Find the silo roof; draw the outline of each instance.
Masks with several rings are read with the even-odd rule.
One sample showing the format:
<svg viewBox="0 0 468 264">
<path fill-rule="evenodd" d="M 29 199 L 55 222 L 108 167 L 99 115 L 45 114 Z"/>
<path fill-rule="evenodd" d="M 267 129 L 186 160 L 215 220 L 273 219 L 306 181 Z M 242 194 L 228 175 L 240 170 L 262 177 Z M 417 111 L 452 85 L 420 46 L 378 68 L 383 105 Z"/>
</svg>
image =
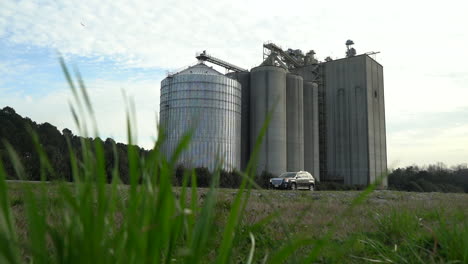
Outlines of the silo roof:
<svg viewBox="0 0 468 264">
<path fill-rule="evenodd" d="M 177 75 L 189 74 L 208 75 L 224 75 L 210 67 L 203 63 L 199 63 L 186 69 L 176 74 Z"/>
</svg>

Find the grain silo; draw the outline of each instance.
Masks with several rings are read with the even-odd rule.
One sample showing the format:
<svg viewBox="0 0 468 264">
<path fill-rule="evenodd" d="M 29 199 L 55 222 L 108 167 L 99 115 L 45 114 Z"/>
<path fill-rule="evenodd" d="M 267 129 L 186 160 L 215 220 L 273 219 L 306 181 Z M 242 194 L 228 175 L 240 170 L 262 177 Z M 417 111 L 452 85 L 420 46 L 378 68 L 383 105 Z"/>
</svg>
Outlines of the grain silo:
<svg viewBox="0 0 468 264">
<path fill-rule="evenodd" d="M 364 54 L 349 57 L 324 63 L 326 99 L 325 103 L 326 109 L 326 128 L 327 171 L 326 180 L 343 182 L 347 184 L 353 184 L 366 185 L 374 182 L 387 172 L 384 98 L 383 67 L 368 55 Z M 384 178 L 383 187 L 387 184 Z"/>
<path fill-rule="evenodd" d="M 251 70 L 250 123 L 251 149 L 253 149 L 254 143 L 258 137 L 269 112 L 273 110 L 270 122 L 259 152 L 257 167 L 258 174 L 265 171 L 278 175 L 284 173 L 287 167 L 286 122 L 286 70 L 280 67 L 267 65 L 261 65 Z"/>
<path fill-rule="evenodd" d="M 305 170 L 311 173 L 318 180 L 320 180 L 320 173 L 319 148 L 319 118 L 318 111 L 319 113 L 318 105 L 318 86 L 316 83 L 305 81 L 303 87 L 304 117 L 304 166 Z"/>
<path fill-rule="evenodd" d="M 226 74 L 228 77 L 238 81 L 241 85 L 242 92 L 241 107 L 241 147 L 240 152 L 241 158 L 241 169 L 244 170 L 246 169 L 250 156 L 251 141 L 250 140 L 250 78 L 250 73 L 247 71 L 237 71 Z"/>
<path fill-rule="evenodd" d="M 170 158 L 179 143 L 184 133 L 191 128 L 195 129 L 190 145 L 181 155 L 178 162 L 189 167 L 206 167 L 211 170 L 216 169 L 217 163 L 222 162 L 222 168 L 228 170 L 240 168 L 241 115 L 241 83 L 227 77 L 202 63 L 199 63 L 180 72 L 169 76 L 161 82 L 160 125 L 166 132 L 167 138 L 163 145 L 162 150 L 166 157 Z"/>
<path fill-rule="evenodd" d="M 179 162 L 187 166 L 214 169 L 219 159 L 223 161 L 223 168 L 245 170 L 262 128 L 271 111 L 271 118 L 259 151 L 255 165 L 257 173 L 267 172 L 278 175 L 288 171 L 308 170 L 317 180 L 362 185 L 374 183 L 387 171 L 386 136 L 383 73 L 383 66 L 369 56 L 378 52 L 365 53 L 359 56 L 348 44 L 353 41 L 346 41 L 348 50 L 346 58 L 337 60 L 327 57 L 324 62 L 318 61 L 312 49 L 305 54 L 299 49 L 284 49 L 271 42 L 263 44 L 263 63 L 259 66 L 249 70 L 212 56 L 204 51 L 195 55 L 198 60 L 212 63 L 226 69 L 227 74 L 223 75 L 202 63 L 167 77 L 161 84 L 160 124 L 167 132 L 167 139 L 161 151 L 170 157 L 185 131 L 196 125 L 195 132 L 190 146 L 182 155 Z M 387 184 L 384 179 L 382 186 Z"/>
<path fill-rule="evenodd" d="M 287 139 L 287 171 L 300 171 L 304 170 L 304 124 L 303 115 L 304 111 L 303 106 L 303 77 L 288 72 L 286 80 L 286 115 L 287 133 L 286 131 Z"/>
</svg>

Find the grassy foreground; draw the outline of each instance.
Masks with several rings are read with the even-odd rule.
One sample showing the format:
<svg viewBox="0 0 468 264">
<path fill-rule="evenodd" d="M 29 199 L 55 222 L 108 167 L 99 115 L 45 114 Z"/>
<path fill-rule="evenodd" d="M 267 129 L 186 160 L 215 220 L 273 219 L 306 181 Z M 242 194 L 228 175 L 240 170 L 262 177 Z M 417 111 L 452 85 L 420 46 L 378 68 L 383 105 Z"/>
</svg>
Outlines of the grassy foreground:
<svg viewBox="0 0 468 264">
<path fill-rule="evenodd" d="M 351 211 L 346 211 L 361 192 L 326 192 L 253 190 L 236 230 L 236 236 L 229 259 L 234 263 L 245 263 L 252 248 L 251 233 L 255 241 L 255 250 L 252 256 L 253 263 L 283 263 L 282 251 L 287 255 L 285 259 L 287 263 L 306 263 L 306 258 L 318 243 L 325 243 L 315 258 L 315 262 L 324 263 L 357 263 L 370 262 L 393 263 L 467 263 L 468 259 L 468 194 L 418 193 L 387 191 L 375 191 Z M 63 224 L 60 211 L 64 211 L 60 184 L 24 183 L 8 183 L 10 203 L 18 232 L 18 237 L 23 257 L 29 256 L 28 241 L 28 226 L 25 208 L 24 191 L 28 188 L 39 189 L 44 188 L 46 193 L 42 205 L 45 209 L 46 217 L 53 227 L 60 229 Z M 200 249 L 205 258 L 201 259 L 202 264 L 215 261 L 234 200 L 239 191 L 231 189 L 218 189 L 218 194 L 214 202 L 213 232 L 206 240 L 206 247 Z M 115 209 L 115 226 L 123 226 L 127 221 L 123 216 L 128 204 L 130 187 L 120 185 L 115 196 L 121 207 Z M 187 204 L 191 203 L 190 199 L 195 199 L 198 208 L 206 202 L 209 189 L 199 188 L 195 197 L 190 191 L 185 194 Z M 102 255 L 112 254 L 105 245 L 95 245 Z M 182 188 L 174 188 L 174 198 L 182 195 Z M 151 226 L 144 227 L 139 226 L 141 233 L 150 232 Z M 174 255 L 170 262 L 183 262 Z M 111 192 L 111 185 L 106 185 L 106 192 Z M 287 246 L 296 249 L 288 254 Z M 47 251 L 52 250 L 53 246 L 49 244 Z M 331 236 L 327 237 L 331 229 Z"/>
</svg>

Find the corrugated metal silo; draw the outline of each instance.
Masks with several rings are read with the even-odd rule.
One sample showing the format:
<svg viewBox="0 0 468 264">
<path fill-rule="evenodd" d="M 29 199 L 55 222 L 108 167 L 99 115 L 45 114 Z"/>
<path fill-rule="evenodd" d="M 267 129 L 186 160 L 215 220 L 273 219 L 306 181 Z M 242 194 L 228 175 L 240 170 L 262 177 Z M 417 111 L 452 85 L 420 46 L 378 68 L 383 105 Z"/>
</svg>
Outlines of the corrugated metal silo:
<svg viewBox="0 0 468 264">
<path fill-rule="evenodd" d="M 286 70 L 282 68 L 274 66 L 259 66 L 251 70 L 251 83 L 250 114 L 251 128 L 251 148 L 252 150 L 268 114 L 270 110 L 274 111 L 264 140 L 259 153 L 257 168 L 258 173 L 265 171 L 278 175 L 286 171 L 287 160 L 286 143 Z"/>
<path fill-rule="evenodd" d="M 174 75 L 168 77 L 161 82 L 160 119 L 160 125 L 166 130 L 167 138 L 163 145 L 162 150 L 166 157 L 170 157 L 179 143 L 184 133 L 192 127 L 196 127 L 188 149 L 182 153 L 179 163 L 189 167 L 206 167 L 212 171 L 219 161 L 223 162 L 222 168 L 228 170 L 240 168 L 241 105 L 241 88 L 240 83 L 225 76 L 202 63 L 200 63 Z"/>
<path fill-rule="evenodd" d="M 232 72 L 225 75 L 240 82 L 242 88 L 241 119 L 241 149 L 240 151 L 241 169 L 245 170 L 248 162 L 250 158 L 250 150 L 251 146 L 250 137 L 250 79 L 250 72 Z"/>
<path fill-rule="evenodd" d="M 304 166 L 305 170 L 311 173 L 315 178 L 315 179 L 320 181 L 320 174 L 319 143 L 319 126 L 318 103 L 318 85 L 315 83 L 306 81 L 304 84 L 303 94 L 304 110 Z"/>
<path fill-rule="evenodd" d="M 287 123 L 287 171 L 299 171 L 304 170 L 304 130 L 303 115 L 304 111 L 303 106 L 303 78 L 299 75 L 288 73 L 286 80 L 286 107 L 287 117 L 286 115 Z"/>
</svg>

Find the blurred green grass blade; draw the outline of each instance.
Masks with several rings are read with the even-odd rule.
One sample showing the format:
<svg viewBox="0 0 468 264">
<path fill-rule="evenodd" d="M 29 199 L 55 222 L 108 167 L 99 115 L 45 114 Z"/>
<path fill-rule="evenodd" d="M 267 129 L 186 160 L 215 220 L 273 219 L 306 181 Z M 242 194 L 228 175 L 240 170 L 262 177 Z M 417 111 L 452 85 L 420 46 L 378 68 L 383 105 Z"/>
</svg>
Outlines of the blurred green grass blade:
<svg viewBox="0 0 468 264">
<path fill-rule="evenodd" d="M 80 94 L 78 92 L 76 85 L 75 85 L 72 77 L 63 57 L 59 55 L 59 60 L 62 71 L 64 74 L 66 79 L 69 86 L 72 91 L 73 98 L 75 101 L 76 105 L 78 109 L 78 112 L 74 111 L 77 109 L 70 104 L 71 111 L 76 124 L 79 131 L 82 135 L 86 137 L 88 134 L 86 123 L 86 115 L 83 109 L 83 105 Z M 80 116 L 82 119 L 82 121 L 80 121 Z"/>
<path fill-rule="evenodd" d="M 78 164 L 75 152 L 72 145 L 71 140 L 68 136 L 65 136 L 66 141 L 67 143 L 68 151 L 70 159 L 70 164 L 72 175 L 72 180 L 77 183 L 81 182 L 80 181 L 81 176 L 78 166 Z"/>
<path fill-rule="evenodd" d="M 134 144 L 133 116 L 132 116 L 130 104 L 126 98 L 125 92 L 123 90 L 124 97 L 126 104 L 126 123 L 128 144 L 127 151 L 127 159 L 129 168 L 128 175 L 130 186 L 130 191 L 125 216 L 127 219 L 126 225 L 128 237 L 125 246 L 127 251 L 132 252 L 132 255 L 128 256 L 129 261 L 135 262 L 138 258 L 140 262 L 147 262 L 147 249 L 148 235 L 141 234 L 141 228 L 150 225 L 148 221 L 154 212 L 154 208 L 151 208 L 143 214 L 140 213 L 140 207 L 144 208 L 145 196 L 144 188 L 139 192 L 139 183 L 141 178 L 140 157 Z"/>
<path fill-rule="evenodd" d="M 63 236 L 61 232 L 55 228 L 48 226 L 47 228 L 47 232 L 49 236 L 53 246 L 55 252 L 54 256 L 55 254 L 56 263 L 66 263 L 66 257 L 67 253 L 65 237 Z"/>
<path fill-rule="evenodd" d="M 194 129 L 191 129 L 184 133 L 171 158 L 170 161 L 172 167 L 176 167 L 175 166 L 179 157 L 184 150 L 188 148 L 194 132 Z"/>
<path fill-rule="evenodd" d="M 313 243 L 315 241 L 312 239 L 297 239 L 289 243 L 288 243 L 282 248 L 272 255 L 269 262 L 267 263 L 274 264 L 279 264 L 283 263 L 300 248 L 307 246 Z M 314 262 L 310 262 L 308 263 L 312 263 Z"/>
<path fill-rule="evenodd" d="M 255 249 L 255 238 L 253 234 L 251 233 L 249 233 L 249 236 L 251 240 L 251 247 L 248 258 L 246 263 L 249 264 L 251 264 L 253 260 Z"/>
<path fill-rule="evenodd" d="M 136 199 L 137 195 L 137 185 L 140 179 L 139 155 L 136 150 L 136 146 L 134 144 L 134 138 L 133 129 L 134 131 L 133 122 L 133 117 L 131 111 L 130 101 L 125 100 L 127 104 L 126 123 L 127 121 L 127 132 L 128 146 L 127 150 L 128 154 L 127 159 L 128 157 L 129 171 L 129 178 L 131 191 L 130 196 L 131 199 Z"/>
<path fill-rule="evenodd" d="M 2 233 L 0 229 L 0 263 L 19 263 L 17 256 L 13 253 L 13 251 L 16 247 L 8 237 L 3 233 Z"/>
<path fill-rule="evenodd" d="M 170 174 L 171 170 L 167 167 L 163 169 L 162 174 L 160 178 L 160 183 L 159 190 L 157 194 L 156 205 L 158 216 L 156 216 L 157 223 L 160 228 L 157 239 L 156 238 L 155 248 L 150 250 L 159 251 L 160 255 L 159 254 L 158 259 L 163 259 L 161 255 L 163 253 L 167 254 L 166 250 L 167 250 L 170 243 L 171 232 L 173 227 L 172 219 L 175 214 L 175 206 L 176 202 L 174 197 L 170 180 Z"/>
<path fill-rule="evenodd" d="M 3 163 L 1 159 L 0 160 L 0 204 L 2 213 L 0 216 L 0 230 L 1 230 L 7 234 L 11 235 L 15 234 L 14 231 L 12 216 L 9 201 L 8 194 L 8 190 L 6 182 L 6 175 L 3 167 Z"/>
<path fill-rule="evenodd" d="M 75 86 L 73 80 L 67 67 L 65 61 L 62 56 L 59 56 L 59 62 L 63 73 L 68 83 L 68 84 L 72 91 L 74 97 L 77 98 L 79 97 Z"/>
<path fill-rule="evenodd" d="M 0 263 L 22 263 L 18 260 L 20 259 L 16 244 L 5 234 L 0 231 Z"/>
<path fill-rule="evenodd" d="M 202 260 L 203 254 L 206 250 L 206 245 L 213 229 L 213 225 L 217 192 L 217 185 L 219 181 L 219 169 L 216 170 L 214 178 L 211 183 L 210 189 L 205 197 L 200 213 L 195 223 L 189 247 L 191 251 L 189 257 L 186 261 L 188 263 L 198 263 Z"/>
<path fill-rule="evenodd" d="M 245 176 L 242 181 L 239 189 L 234 200 L 229 214 L 228 221 L 224 229 L 223 236 L 216 262 L 221 263 L 227 263 L 231 255 L 234 240 L 236 232 L 235 231 L 238 226 L 238 223 L 246 206 L 248 200 L 248 196 L 250 192 L 250 183 Z M 246 176 L 253 178 L 257 170 L 254 168 L 254 164 L 264 137 L 266 134 L 272 115 L 273 111 L 270 111 L 267 115 L 266 119 L 264 123 L 258 136 L 252 152 L 250 161 L 248 162 L 247 169 L 248 175 Z M 249 187 L 246 197 L 243 199 L 245 187 Z"/>
<path fill-rule="evenodd" d="M 91 180 L 92 174 L 92 166 L 93 160 L 89 138 L 80 138 L 81 152 L 81 160 L 76 160 L 78 161 L 80 166 L 81 166 L 81 174 L 83 178 L 83 182 L 87 182 L 87 181 Z M 81 187 L 86 185 L 77 185 Z"/>
<path fill-rule="evenodd" d="M 17 176 L 17 179 L 22 180 L 27 180 L 25 173 L 25 171 L 20 158 L 10 143 L 4 140 L 3 141 L 4 145 L 7 150 L 8 154 L 9 154 L 10 160 L 12 164 L 14 169 Z"/>
<path fill-rule="evenodd" d="M 188 208 L 186 199 L 187 197 L 187 186 L 189 181 L 190 173 L 188 170 L 184 170 L 182 178 L 182 183 L 180 195 L 179 204 L 180 209 L 183 210 L 187 208 Z"/>
<path fill-rule="evenodd" d="M 195 217 L 198 212 L 198 199 L 197 182 L 197 178 L 194 170 L 191 170 L 191 190 L 190 207 L 190 211 L 188 215 L 187 216 L 187 241 L 192 241 L 193 234 L 193 230 L 195 223 Z"/>
<path fill-rule="evenodd" d="M 157 129 L 158 133 L 157 139 L 153 148 L 153 150 L 160 150 L 162 145 L 165 141 L 167 137 L 166 131 L 164 126 L 158 125 Z"/>
<path fill-rule="evenodd" d="M 74 67 L 74 70 L 76 78 L 77 78 L 81 93 L 81 95 L 83 98 L 87 108 L 89 111 L 90 115 L 94 115 L 94 110 L 92 106 L 91 101 L 87 92 L 87 90 L 83 80 L 81 76 L 81 74 L 78 68 Z"/>
<path fill-rule="evenodd" d="M 94 132 L 94 136 L 97 137 L 99 136 L 98 126 L 97 123 L 94 110 L 85 85 L 80 72 L 77 67 L 74 67 L 75 76 L 78 81 L 78 85 L 80 88 L 81 96 L 83 99 L 90 118 L 92 122 Z"/>
<path fill-rule="evenodd" d="M 137 131 L 136 120 L 135 107 L 134 102 L 132 98 L 128 98 L 124 90 L 122 90 L 122 92 L 126 106 L 126 117 L 127 131 L 127 135 L 128 145 L 132 145 L 136 144 L 136 139 Z"/>
<path fill-rule="evenodd" d="M 161 143 L 155 143 L 155 148 L 154 148 L 148 152 L 150 153 L 144 158 L 142 158 L 144 164 L 142 167 L 143 172 L 142 173 L 144 183 L 147 183 L 146 187 L 150 188 L 151 191 L 154 191 L 156 185 L 159 181 L 160 176 L 161 172 L 161 168 L 163 160 L 161 159 L 162 157 L 159 152 L 157 146 Z"/>
<path fill-rule="evenodd" d="M 115 142 L 112 142 L 113 155 L 114 159 L 114 166 L 112 172 L 112 178 L 110 195 L 109 200 L 110 200 L 109 205 L 109 222 L 110 226 L 115 226 L 115 215 L 119 206 L 121 207 L 119 208 L 124 208 L 123 199 L 121 199 L 118 187 L 121 183 L 119 175 L 119 167 L 118 165 L 119 157 L 117 149 Z M 123 203 L 118 203 L 121 202 Z"/>
<path fill-rule="evenodd" d="M 79 118 L 77 114 L 75 109 L 71 103 L 69 101 L 69 106 L 71 114 L 72 112 L 73 119 L 77 128 L 78 128 L 78 131 L 82 131 L 81 123 Z"/>
<path fill-rule="evenodd" d="M 33 259 L 35 260 L 35 263 L 49 263 L 48 255 L 46 245 L 47 245 L 46 236 L 46 226 L 47 228 L 46 220 L 45 205 L 42 198 L 37 197 L 29 187 L 24 191 L 25 199 L 26 217 L 28 225 L 29 244 Z M 38 195 L 44 196 L 43 191 Z"/>
<path fill-rule="evenodd" d="M 19 251 L 17 245 L 17 241 L 16 230 L 14 226 L 14 223 L 8 197 L 8 189 L 6 183 L 6 175 L 3 167 L 3 163 L 0 158 L 0 207 L 1 211 L 0 218 L 0 255 L 4 257 L 9 263 L 19 263 Z"/>
<path fill-rule="evenodd" d="M 28 131 L 32 139 L 33 144 L 38 156 L 39 156 L 40 166 L 40 180 L 43 181 L 50 179 L 47 175 L 48 173 L 54 180 L 56 175 L 54 170 L 49 160 L 45 151 L 40 143 L 38 134 L 28 125 L 27 127 L 27 131 Z"/>
<path fill-rule="evenodd" d="M 193 213 L 189 208 L 186 201 L 187 197 L 187 186 L 189 179 L 190 173 L 187 169 L 183 173 L 182 186 L 180 192 L 179 204 L 178 209 L 177 215 L 173 222 L 174 226 L 170 242 L 166 259 L 166 263 L 170 263 L 173 255 L 176 255 L 177 243 L 180 243 L 180 239 L 182 239 L 182 243 L 191 239 L 190 235 L 186 233 L 189 233 L 188 229 L 185 225 L 190 220 L 188 220 Z M 186 235 L 186 240 L 184 241 L 184 230 Z"/>
<path fill-rule="evenodd" d="M 171 227 L 172 232 L 170 234 L 170 238 L 166 252 L 165 256 L 164 257 L 166 261 L 164 262 L 167 263 L 167 264 L 173 262 L 172 259 L 176 254 L 177 244 L 183 231 L 184 218 L 185 218 L 184 212 L 179 210 L 178 215 L 173 218 L 171 222 L 172 222 L 172 229 Z"/>
<path fill-rule="evenodd" d="M 133 145 L 129 145 L 127 149 L 128 151 L 129 174 L 130 185 L 131 189 L 131 195 L 133 198 L 136 197 L 136 193 L 138 185 L 140 178 L 140 173 L 139 159 L 137 151 L 135 146 Z"/>
<path fill-rule="evenodd" d="M 107 181 L 107 177 L 105 167 L 105 160 L 103 144 L 100 138 L 98 138 L 94 141 L 95 157 L 96 170 L 95 173 L 96 173 L 97 189 L 99 194 L 98 199 L 98 203 L 105 203 L 106 199 L 105 198 L 105 185 Z"/>
<path fill-rule="evenodd" d="M 72 186 L 68 186 L 64 183 L 60 184 L 58 188 L 59 188 L 58 192 L 64 203 L 65 203 L 70 207 L 66 210 L 71 210 L 71 213 L 77 214 L 80 212 L 80 204 L 75 195 L 70 191 L 71 187 Z M 63 213 L 70 213 L 70 212 L 66 211 Z"/>
<path fill-rule="evenodd" d="M 116 144 L 114 143 L 116 142 L 112 142 L 113 158 L 114 160 L 112 184 L 114 185 L 115 184 L 120 183 L 119 166 L 119 160 L 120 160 Z"/>
<path fill-rule="evenodd" d="M 96 166 L 95 170 L 96 184 L 94 187 L 97 193 L 97 207 L 93 225 L 95 226 L 93 233 L 93 237 L 97 242 L 102 241 L 106 234 L 106 219 L 108 207 L 109 199 L 106 194 L 106 180 L 107 178 L 105 168 L 105 162 L 103 145 L 101 139 L 97 138 L 94 143 L 95 155 L 95 162 Z M 100 253 L 95 253 L 98 255 Z"/>
<path fill-rule="evenodd" d="M 38 263 L 48 263 L 49 261 L 46 245 L 47 245 L 47 225 L 46 221 L 47 217 L 46 208 L 47 200 L 47 195 L 46 184 L 40 183 L 35 187 L 33 192 L 28 186 L 24 191 L 26 199 L 25 205 L 28 222 L 28 234 L 29 232 L 31 250 L 34 257 Z M 46 153 L 40 144 L 38 134 L 29 126 L 26 128 L 32 139 L 33 144 L 39 158 L 40 166 L 40 179 L 42 183 L 49 179 L 48 175 L 55 179 L 55 173 L 50 163 Z"/>
</svg>

